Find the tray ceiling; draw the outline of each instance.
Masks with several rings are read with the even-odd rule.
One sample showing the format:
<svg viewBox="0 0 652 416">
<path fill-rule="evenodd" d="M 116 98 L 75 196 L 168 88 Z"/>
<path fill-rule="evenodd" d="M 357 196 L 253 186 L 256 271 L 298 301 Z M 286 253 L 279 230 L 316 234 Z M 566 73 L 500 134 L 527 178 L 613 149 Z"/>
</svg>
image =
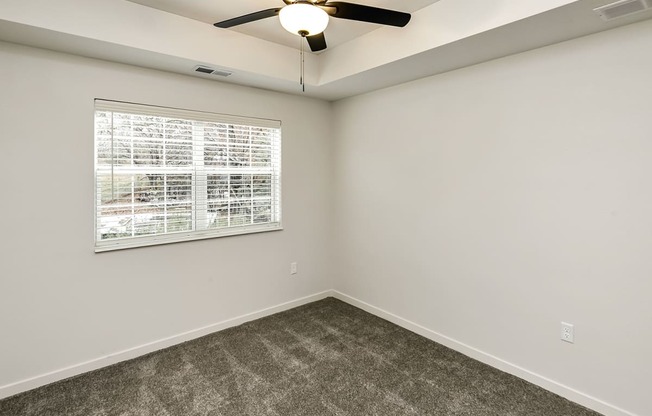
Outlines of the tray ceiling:
<svg viewBox="0 0 652 416">
<path fill-rule="evenodd" d="M 299 56 L 297 38 L 283 30 L 275 19 L 243 25 L 240 31 L 214 28 L 212 22 L 275 6 L 278 0 L 2 0 L 0 11 L 0 40 L 208 79 L 330 100 L 335 100 L 406 82 L 652 18 L 652 9 L 609 21 L 602 20 L 593 9 L 614 2 L 610 0 L 367 0 L 358 2 L 380 7 L 410 11 L 414 9 L 410 23 L 404 28 L 387 27 L 338 19 L 327 31 L 329 48 L 321 54 L 306 54 L 306 92 L 299 87 Z M 228 78 L 194 72 L 198 64 L 233 73 Z"/>
<path fill-rule="evenodd" d="M 210 24 L 238 16 L 266 9 L 284 6 L 283 0 L 128 0 L 132 2 Z M 300 38 L 284 30 L 277 18 L 270 18 L 228 29 L 258 38 L 294 48 L 300 48 Z M 325 32 L 329 48 L 332 48 L 361 36 L 381 27 L 375 24 L 332 18 Z M 350 2 L 377 7 L 412 13 L 434 3 L 439 0 L 355 0 Z"/>
</svg>

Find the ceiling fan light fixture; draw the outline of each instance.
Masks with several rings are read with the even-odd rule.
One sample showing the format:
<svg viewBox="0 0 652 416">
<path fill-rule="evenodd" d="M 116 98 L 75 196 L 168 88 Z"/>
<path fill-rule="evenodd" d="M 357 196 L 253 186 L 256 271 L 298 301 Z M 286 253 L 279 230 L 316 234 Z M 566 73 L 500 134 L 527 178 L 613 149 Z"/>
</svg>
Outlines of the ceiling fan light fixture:
<svg viewBox="0 0 652 416">
<path fill-rule="evenodd" d="M 313 36 L 322 33 L 328 25 L 329 19 L 329 15 L 322 9 L 309 3 L 298 2 L 286 6 L 282 8 L 279 14 L 279 18 L 281 25 L 289 32 L 301 36 Z"/>
</svg>

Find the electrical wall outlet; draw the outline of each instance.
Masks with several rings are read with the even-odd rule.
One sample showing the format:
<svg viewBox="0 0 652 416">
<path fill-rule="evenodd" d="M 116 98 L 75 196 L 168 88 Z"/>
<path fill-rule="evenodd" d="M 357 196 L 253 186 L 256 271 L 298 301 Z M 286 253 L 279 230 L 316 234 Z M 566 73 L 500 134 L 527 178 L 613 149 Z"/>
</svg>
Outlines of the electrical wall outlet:
<svg viewBox="0 0 652 416">
<path fill-rule="evenodd" d="M 565 322 L 561 322 L 561 340 L 566 342 L 573 343 L 574 343 L 574 325 Z"/>
<path fill-rule="evenodd" d="M 292 262 L 290 265 L 290 274 L 293 275 L 297 274 L 298 270 L 297 268 L 297 264 L 296 262 Z"/>
</svg>

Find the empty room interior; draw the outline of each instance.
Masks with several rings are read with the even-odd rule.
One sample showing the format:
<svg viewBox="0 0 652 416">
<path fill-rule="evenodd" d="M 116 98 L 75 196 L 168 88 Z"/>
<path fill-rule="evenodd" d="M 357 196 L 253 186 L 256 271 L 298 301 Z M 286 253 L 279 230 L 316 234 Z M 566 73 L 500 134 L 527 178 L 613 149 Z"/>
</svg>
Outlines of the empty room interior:
<svg viewBox="0 0 652 416">
<path fill-rule="evenodd" d="M 652 112 L 652 0 L 355 0 L 350 2 L 273 0 L 1 0 L 0 5 L 0 147 L 3 196 L 0 211 L 0 415 L 567 415 L 652 416 Z M 290 27 L 290 11 L 302 9 L 322 19 L 327 28 Z"/>
</svg>

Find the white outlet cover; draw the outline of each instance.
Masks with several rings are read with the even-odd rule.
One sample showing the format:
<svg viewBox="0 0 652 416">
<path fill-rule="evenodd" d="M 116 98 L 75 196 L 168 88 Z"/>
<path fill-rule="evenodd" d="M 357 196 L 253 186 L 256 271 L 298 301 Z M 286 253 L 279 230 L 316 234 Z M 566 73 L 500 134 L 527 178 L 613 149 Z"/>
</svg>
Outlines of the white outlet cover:
<svg viewBox="0 0 652 416">
<path fill-rule="evenodd" d="M 574 325 L 569 323 L 563 322 L 561 322 L 561 340 L 570 343 L 574 343 Z"/>
</svg>

